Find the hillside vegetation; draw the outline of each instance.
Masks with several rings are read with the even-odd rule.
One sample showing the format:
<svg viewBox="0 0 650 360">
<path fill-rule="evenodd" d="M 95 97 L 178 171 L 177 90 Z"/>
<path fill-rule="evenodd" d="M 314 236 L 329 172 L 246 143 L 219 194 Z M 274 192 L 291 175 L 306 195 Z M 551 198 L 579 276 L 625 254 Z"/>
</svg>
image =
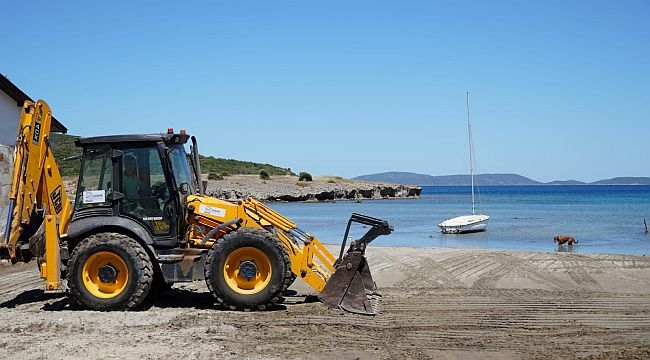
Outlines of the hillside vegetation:
<svg viewBox="0 0 650 360">
<path fill-rule="evenodd" d="M 200 154 L 200 161 L 202 173 L 208 174 L 212 173 L 226 176 L 231 175 L 256 175 L 260 174 L 260 171 L 266 171 L 270 176 L 285 175 L 296 175 L 288 168 L 282 168 L 271 165 L 231 159 L 216 158 L 211 156 L 207 157 Z"/>
<path fill-rule="evenodd" d="M 73 159 L 68 159 L 82 154 L 81 148 L 74 145 L 75 136 L 56 133 L 51 133 L 50 140 L 52 151 L 59 165 L 63 177 L 64 176 L 77 176 L 79 171 L 80 162 L 77 158 Z"/>
<path fill-rule="evenodd" d="M 281 168 L 273 165 L 230 159 L 224 159 L 200 155 L 201 170 L 204 174 L 208 174 L 212 173 L 224 176 L 233 175 L 257 175 L 262 171 L 266 171 L 270 176 L 287 175 L 296 175 L 288 168 Z M 55 133 L 51 133 L 51 144 L 53 153 L 59 164 L 63 176 L 77 176 L 80 163 L 78 159 L 65 159 L 81 155 L 81 148 L 74 146 L 74 140 L 77 136 Z"/>
</svg>

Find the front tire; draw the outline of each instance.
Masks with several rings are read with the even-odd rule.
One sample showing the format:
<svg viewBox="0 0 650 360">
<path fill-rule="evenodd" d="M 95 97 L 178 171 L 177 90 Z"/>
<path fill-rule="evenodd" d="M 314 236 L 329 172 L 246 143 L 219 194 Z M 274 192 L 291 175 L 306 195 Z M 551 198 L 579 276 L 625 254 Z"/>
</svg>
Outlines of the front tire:
<svg viewBox="0 0 650 360">
<path fill-rule="evenodd" d="M 141 304 L 151 289 L 153 280 L 153 269 L 151 260 L 141 245 L 135 240 L 125 235 L 117 233 L 100 233 L 88 237 L 76 246 L 68 262 L 69 269 L 67 276 L 68 285 L 72 298 L 81 306 L 88 309 L 101 311 L 120 310 L 131 310 Z"/>
<path fill-rule="evenodd" d="M 232 310 L 262 310 L 267 309 L 282 301 L 282 293 L 288 286 L 291 279 L 290 261 L 287 252 L 277 238 L 265 230 L 253 228 L 241 228 L 236 231 L 226 234 L 222 239 L 217 241 L 209 251 L 205 267 L 205 275 L 207 286 L 219 305 L 226 307 Z"/>
</svg>

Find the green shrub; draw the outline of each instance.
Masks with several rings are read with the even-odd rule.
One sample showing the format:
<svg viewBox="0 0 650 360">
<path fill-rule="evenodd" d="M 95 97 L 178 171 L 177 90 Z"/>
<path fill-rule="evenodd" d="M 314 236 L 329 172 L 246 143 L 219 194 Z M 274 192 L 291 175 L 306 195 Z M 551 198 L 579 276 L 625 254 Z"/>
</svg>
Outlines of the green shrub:
<svg viewBox="0 0 650 360">
<path fill-rule="evenodd" d="M 300 172 L 299 175 L 299 180 L 297 181 L 305 181 L 309 182 L 313 181 L 312 175 L 306 172 Z"/>
<path fill-rule="evenodd" d="M 270 177 L 269 173 L 265 170 L 260 170 L 259 174 L 259 178 L 263 180 L 269 180 L 270 178 Z"/>
<path fill-rule="evenodd" d="M 222 180 L 224 179 L 223 176 L 220 175 L 215 173 L 209 173 L 208 176 L 208 180 Z"/>
</svg>

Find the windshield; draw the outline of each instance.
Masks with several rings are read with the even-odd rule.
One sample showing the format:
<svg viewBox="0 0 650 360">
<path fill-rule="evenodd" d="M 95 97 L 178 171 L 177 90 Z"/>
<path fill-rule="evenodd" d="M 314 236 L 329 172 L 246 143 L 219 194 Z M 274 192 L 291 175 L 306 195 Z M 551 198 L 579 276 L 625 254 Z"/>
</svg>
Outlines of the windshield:
<svg viewBox="0 0 650 360">
<path fill-rule="evenodd" d="M 169 146 L 168 158 L 171 164 L 176 184 L 179 188 L 183 182 L 189 186 L 189 194 L 193 194 L 196 192 L 194 184 L 186 156 L 186 153 L 183 144 L 175 144 Z"/>
</svg>

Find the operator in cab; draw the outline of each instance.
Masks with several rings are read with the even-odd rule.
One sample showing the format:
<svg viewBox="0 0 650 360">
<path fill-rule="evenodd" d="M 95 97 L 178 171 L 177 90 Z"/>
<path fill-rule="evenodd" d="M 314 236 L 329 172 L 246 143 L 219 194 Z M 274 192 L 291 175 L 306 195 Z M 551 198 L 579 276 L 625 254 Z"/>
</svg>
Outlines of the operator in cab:
<svg viewBox="0 0 650 360">
<path fill-rule="evenodd" d="M 123 187 L 123 191 L 127 198 L 134 200 L 138 197 L 143 186 L 142 182 L 138 176 L 137 169 L 137 163 L 136 158 L 132 155 L 128 155 L 124 157 Z"/>
</svg>

